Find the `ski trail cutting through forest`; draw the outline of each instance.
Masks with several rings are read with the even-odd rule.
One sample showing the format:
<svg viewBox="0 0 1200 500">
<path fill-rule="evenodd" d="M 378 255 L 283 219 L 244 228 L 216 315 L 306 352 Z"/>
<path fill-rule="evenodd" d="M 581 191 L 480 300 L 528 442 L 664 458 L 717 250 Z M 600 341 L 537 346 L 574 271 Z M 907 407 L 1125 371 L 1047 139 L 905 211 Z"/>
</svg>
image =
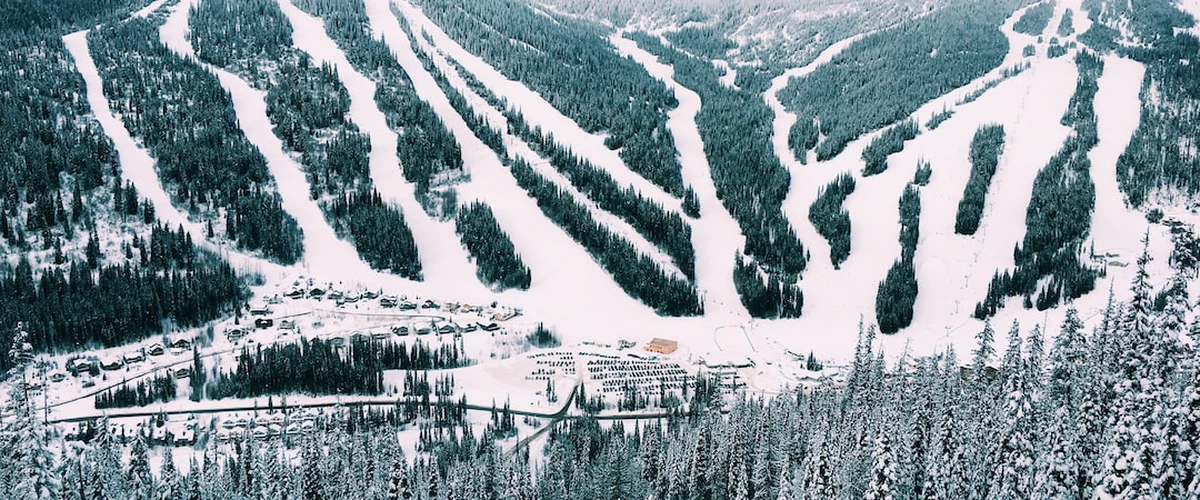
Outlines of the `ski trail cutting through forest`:
<svg viewBox="0 0 1200 500">
<path fill-rule="evenodd" d="M 266 111 L 265 94 L 232 73 L 203 62 L 198 59 L 188 38 L 189 30 L 188 21 L 189 9 L 198 4 L 200 0 L 187 0 L 174 7 L 159 32 L 162 43 L 174 52 L 215 75 L 231 97 L 241 131 L 264 157 L 282 200 L 282 208 L 295 218 L 302 230 L 305 252 L 300 266 L 316 274 L 351 282 L 362 283 L 372 282 L 378 273 L 362 260 L 351 243 L 339 238 L 316 202 L 309 196 L 310 186 L 302 169 L 285 151 L 282 141 L 275 135 Z"/>
<path fill-rule="evenodd" d="M 700 95 L 674 81 L 674 69 L 642 49 L 634 42 L 616 33 L 609 38 L 621 55 L 632 57 L 652 76 L 662 81 L 672 90 L 679 103 L 675 109 L 669 112 L 667 125 L 673 136 L 679 155 L 684 182 L 695 192 L 700 204 L 700 216 L 692 225 L 692 244 L 696 254 L 696 285 L 703 293 L 706 314 L 727 321 L 746 321 L 750 316 L 742 303 L 732 280 L 735 264 L 735 255 L 739 255 L 746 241 L 740 227 L 717 197 L 716 190 L 700 133 L 695 119 L 702 105 Z"/>
<path fill-rule="evenodd" d="M 583 331 L 624 326 L 644 325 L 658 318 L 651 309 L 625 293 L 582 247 L 545 216 L 535 202 L 516 182 L 512 175 L 492 150 L 476 137 L 417 57 L 410 40 L 386 2 L 373 0 L 366 3 L 367 13 L 376 36 L 382 36 L 408 75 L 418 95 L 427 102 L 455 137 L 463 151 L 464 163 L 471 167 L 471 180 L 459 188 L 465 199 L 479 199 L 492 207 L 495 216 L 531 270 L 532 281 L 527 303 L 541 314 L 558 319 L 558 324 L 572 324 Z M 600 310 L 612 312 L 603 323 L 591 320 Z M 506 134 L 506 142 L 512 147 L 521 141 Z M 446 75 L 453 81 L 457 74 Z M 443 61 L 443 68 L 450 66 Z"/>
<path fill-rule="evenodd" d="M 483 297 L 489 293 L 475 276 L 475 271 L 450 224 L 438 222 L 427 216 L 416 199 L 415 189 L 404 177 L 396 154 L 398 135 L 389 127 L 385 116 L 378 108 L 375 100 L 376 84 L 354 68 L 344 53 L 326 33 L 323 21 L 302 11 L 286 0 L 281 0 L 278 4 L 293 26 L 293 45 L 320 63 L 329 63 L 334 67 L 350 98 L 349 118 L 370 138 L 369 168 L 374 187 L 387 202 L 401 207 L 406 221 L 413 233 L 426 282 L 431 286 L 445 292 L 469 292 L 473 296 Z"/>
<path fill-rule="evenodd" d="M 231 243 L 209 241 L 200 224 L 190 221 L 187 215 L 176 207 L 164 187 L 155 169 L 156 161 L 131 135 L 121 119 L 115 115 L 103 90 L 103 81 L 91 55 L 87 39 L 88 29 L 63 36 L 64 45 L 75 61 L 76 69 L 84 81 L 86 89 L 86 97 L 92 113 L 105 133 L 113 143 L 118 155 L 121 178 L 135 186 L 140 196 L 150 200 L 159 220 L 173 227 L 183 227 L 195 242 L 209 250 L 216 252 L 236 268 L 256 273 L 282 274 L 284 267 L 262 258 L 251 256 L 229 248 Z"/>
<path fill-rule="evenodd" d="M 167 0 L 154 0 L 154 1 L 142 8 L 132 14 L 131 17 L 138 18 L 144 18 L 158 10 L 161 6 L 165 4 Z"/>
<path fill-rule="evenodd" d="M 1092 166 L 1092 177 L 1095 185 L 1096 209 L 1091 220 L 1091 237 L 1097 254 L 1113 252 L 1125 257 L 1130 264 L 1139 251 L 1136 242 L 1143 232 L 1137 229 L 1146 226 L 1146 219 L 1140 212 L 1127 208 L 1117 177 L 1117 161 L 1128 145 L 1140 122 L 1140 92 L 1145 68 L 1141 63 L 1121 57 L 1109 55 L 1103 58 L 1104 70 L 1098 81 L 1098 90 L 1094 100 L 1097 123 L 1098 144 L 1087 154 Z"/>
<path fill-rule="evenodd" d="M 605 171 L 621 186 L 633 188 L 644 197 L 660 204 L 667 210 L 678 213 L 682 211 L 681 201 L 630 169 L 619 156 L 617 152 L 607 148 L 602 137 L 586 132 L 575 122 L 557 110 L 536 92 L 530 89 L 522 82 L 510 80 L 484 60 L 469 52 L 450 37 L 418 8 L 403 0 L 393 1 L 415 32 L 424 30 L 436 46 L 468 70 L 485 86 L 520 112 L 531 127 L 539 127 L 544 131 L 553 133 L 556 142 Z M 388 0 L 368 0 L 369 5 Z"/>
<path fill-rule="evenodd" d="M 825 185 L 828 181 L 819 183 L 814 181 L 791 149 L 789 143 L 790 130 L 797 120 L 796 114 L 789 112 L 779 99 L 778 94 L 794 78 L 803 78 L 825 64 L 831 61 L 844 50 L 869 34 L 865 33 L 838 41 L 826 48 L 813 61 L 802 67 L 790 69 L 773 79 L 763 98 L 774 113 L 771 142 L 776 157 L 791 176 L 791 182 L 783 206 L 788 207 L 788 200 L 804 186 L 813 192 L 811 197 L 805 197 L 809 202 L 816 197 L 815 190 Z M 833 267 L 828 257 L 830 250 L 829 242 L 816 229 L 807 216 L 808 205 L 804 204 L 802 212 L 784 210 L 784 214 L 813 257 L 807 261 L 806 271 Z M 807 164 L 816 165 L 815 155 L 810 152 L 804 152 Z"/>
</svg>

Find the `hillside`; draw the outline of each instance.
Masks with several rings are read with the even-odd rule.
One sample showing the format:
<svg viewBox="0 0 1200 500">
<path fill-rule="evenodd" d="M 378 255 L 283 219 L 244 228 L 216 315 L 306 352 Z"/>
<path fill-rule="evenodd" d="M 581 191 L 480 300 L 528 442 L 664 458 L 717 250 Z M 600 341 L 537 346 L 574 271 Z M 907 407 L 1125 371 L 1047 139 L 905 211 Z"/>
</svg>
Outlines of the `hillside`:
<svg viewBox="0 0 1200 500">
<path fill-rule="evenodd" d="M 0 363 L 13 390 L 2 419 L 40 411 L 56 432 L 115 419 L 133 429 L 168 428 L 200 438 L 174 453 L 219 442 L 224 454 L 250 437 L 287 446 L 288 426 L 404 427 L 393 448 L 416 458 L 482 427 L 491 443 L 561 459 L 568 451 L 529 443 L 583 446 L 593 414 L 616 420 L 691 416 L 689 436 L 648 436 L 672 446 L 711 447 L 718 411 L 783 413 L 783 421 L 863 433 L 854 454 L 824 457 L 843 465 L 842 497 L 869 485 L 867 459 L 896 460 L 897 449 L 863 425 L 946 396 L 881 398 L 873 391 L 901 379 L 960 396 L 1017 405 L 1026 390 L 1041 402 L 1074 396 L 1043 394 L 1042 356 L 1067 332 L 1093 332 L 1094 361 L 1114 370 L 1124 361 L 1110 339 L 1131 328 L 1165 366 L 1189 356 L 1200 245 L 1196 244 L 1200 33 L 1197 2 L 1081 0 L 783 1 L 369 0 L 198 0 L 28 4 L 23 0 L 0 9 L 0 311 L 0 344 L 15 346 Z M 723 487 L 745 498 L 784 498 L 784 481 L 820 491 L 813 478 L 782 481 L 780 450 L 763 448 L 714 484 L 645 475 L 625 483 L 642 497 L 686 487 L 678 498 L 710 498 Z M 773 402 L 797 390 L 824 406 L 844 395 L 848 425 Z M 320 413 L 307 421 L 256 422 L 266 408 Z M 1188 370 L 1162 374 L 1164 398 L 1183 398 Z M 1016 344 L 991 351 L 988 331 L 1011 324 Z M 649 444 L 602 438 L 611 460 Z M 827 436 L 802 445 L 826 454 L 850 438 Z M 971 407 L 972 430 L 992 425 L 991 407 Z M 568 471 L 545 469 L 538 484 L 565 486 Z M 913 495 L 920 475 L 915 459 L 902 471 Z M 959 387 L 954 353 L 972 360 Z M 1031 433 L 1049 428 L 1041 421 L 1012 423 Z M 1117 390 L 1086 375 L 1078 379 L 1096 390 Z M 979 492 L 1027 491 L 1006 482 Z M 760 421 L 759 439 L 783 430 Z M 944 484 L 944 498 L 973 495 Z"/>
</svg>

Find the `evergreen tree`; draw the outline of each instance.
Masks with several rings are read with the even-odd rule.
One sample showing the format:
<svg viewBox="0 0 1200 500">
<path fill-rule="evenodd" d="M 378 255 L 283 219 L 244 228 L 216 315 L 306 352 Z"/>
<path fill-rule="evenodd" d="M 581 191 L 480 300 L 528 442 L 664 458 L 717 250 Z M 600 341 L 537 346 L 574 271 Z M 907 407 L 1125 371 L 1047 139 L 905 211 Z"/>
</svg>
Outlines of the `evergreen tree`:
<svg viewBox="0 0 1200 500">
<path fill-rule="evenodd" d="M 870 482 L 864 495 L 864 500 L 893 500 L 896 496 L 896 486 L 897 482 L 896 473 L 896 457 L 890 441 L 886 434 L 882 434 L 876 439 L 872 459 L 873 463 Z"/>
</svg>

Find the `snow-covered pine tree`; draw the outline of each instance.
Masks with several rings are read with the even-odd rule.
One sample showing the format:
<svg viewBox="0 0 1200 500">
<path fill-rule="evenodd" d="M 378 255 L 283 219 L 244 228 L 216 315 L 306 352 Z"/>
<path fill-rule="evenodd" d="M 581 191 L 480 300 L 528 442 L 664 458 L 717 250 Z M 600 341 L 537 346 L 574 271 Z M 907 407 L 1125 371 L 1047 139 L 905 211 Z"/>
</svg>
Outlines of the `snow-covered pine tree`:
<svg viewBox="0 0 1200 500">
<path fill-rule="evenodd" d="M 864 500 L 895 500 L 896 468 L 896 457 L 889 438 L 886 433 L 882 432 L 876 439 L 875 445 L 872 455 L 873 464 L 870 481 L 863 496 Z"/>
<path fill-rule="evenodd" d="M 978 380 L 983 378 L 986 370 L 987 365 L 995 354 L 994 341 L 995 333 L 989 320 L 985 320 L 984 328 L 976 337 L 976 348 L 973 352 L 973 357 L 971 367 L 973 376 Z"/>
<path fill-rule="evenodd" d="M 991 490 L 988 498 L 1004 500 L 1030 499 L 1032 492 L 1033 465 L 1035 454 L 1033 442 L 1035 430 L 1031 423 L 1032 401 L 1025 382 L 1024 368 L 1015 365 L 1012 369 L 1012 375 L 1007 378 L 1005 390 L 1006 395 L 1003 410 L 1004 419 L 1001 437 L 1000 456 L 993 474 Z M 1010 348 L 1016 347 L 1019 352 L 1019 339 L 1016 346 L 1010 344 Z"/>
<path fill-rule="evenodd" d="M 136 500 L 150 500 L 155 497 L 157 491 L 154 479 L 150 469 L 147 444 L 142 436 L 141 432 L 136 432 L 126 473 L 126 480 L 130 486 L 131 494 L 130 498 Z"/>
</svg>

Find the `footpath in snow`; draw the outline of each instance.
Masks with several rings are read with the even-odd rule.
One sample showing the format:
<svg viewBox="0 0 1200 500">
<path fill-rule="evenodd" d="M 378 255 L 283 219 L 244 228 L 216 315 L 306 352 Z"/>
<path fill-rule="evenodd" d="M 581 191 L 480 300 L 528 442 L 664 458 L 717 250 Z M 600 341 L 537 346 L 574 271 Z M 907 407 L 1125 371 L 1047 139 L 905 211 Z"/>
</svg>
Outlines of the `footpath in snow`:
<svg viewBox="0 0 1200 500">
<path fill-rule="evenodd" d="M 517 109 L 531 125 L 553 133 L 556 141 L 581 157 L 587 159 L 610 174 L 619 185 L 632 187 L 644 197 L 657 202 L 669 211 L 682 212 L 681 201 L 631 170 L 619 156 L 617 152 L 607 148 L 602 137 L 584 131 L 579 125 L 556 109 L 537 93 L 518 81 L 510 80 L 482 59 L 466 50 L 450 37 L 418 8 L 403 0 L 396 0 L 395 4 L 415 31 L 424 30 L 436 46 L 464 67 L 491 91 Z M 367 0 L 368 6 L 386 0 Z"/>
<path fill-rule="evenodd" d="M 706 315 L 730 321 L 744 321 L 750 318 L 738 295 L 732 280 L 735 264 L 734 256 L 740 253 L 746 241 L 739 226 L 717 197 L 716 190 L 695 118 L 702 104 L 699 94 L 673 81 L 674 70 L 617 32 L 610 37 L 610 41 L 622 56 L 629 56 L 644 67 L 649 74 L 662 81 L 672 89 L 679 105 L 669 113 L 667 125 L 678 149 L 684 182 L 695 192 L 699 201 L 701 216 L 692 225 L 692 244 L 696 254 L 696 284 L 703 293 Z"/>
<path fill-rule="evenodd" d="M 140 195 L 151 201 L 158 219 L 174 227 L 182 227 L 202 246 L 221 255 L 235 268 L 256 273 L 276 275 L 282 272 L 282 267 L 264 259 L 250 256 L 230 249 L 227 244 L 209 241 L 200 225 L 189 220 L 187 215 L 176 207 L 161 182 L 155 169 L 156 161 L 131 135 L 121 119 L 112 110 L 109 102 L 103 91 L 103 82 L 90 52 L 87 39 L 88 29 L 63 36 L 64 46 L 74 59 L 77 70 L 85 82 L 86 96 L 92 112 L 104 132 L 112 141 L 117 152 L 123 180 L 133 183 Z M 147 15 L 156 5 L 152 4 L 138 14 Z"/>
</svg>

